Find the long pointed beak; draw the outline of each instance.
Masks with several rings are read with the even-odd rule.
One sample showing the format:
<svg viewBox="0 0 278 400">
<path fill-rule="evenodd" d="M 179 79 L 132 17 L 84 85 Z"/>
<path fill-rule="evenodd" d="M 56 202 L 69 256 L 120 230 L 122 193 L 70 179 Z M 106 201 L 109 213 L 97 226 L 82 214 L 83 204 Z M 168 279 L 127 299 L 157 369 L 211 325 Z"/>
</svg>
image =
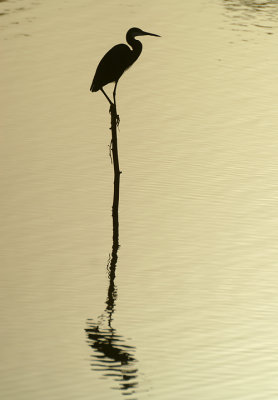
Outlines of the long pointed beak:
<svg viewBox="0 0 278 400">
<path fill-rule="evenodd" d="M 147 32 L 144 32 L 143 30 L 142 35 L 149 35 L 151 36 L 162 37 L 159 35 Z"/>
</svg>

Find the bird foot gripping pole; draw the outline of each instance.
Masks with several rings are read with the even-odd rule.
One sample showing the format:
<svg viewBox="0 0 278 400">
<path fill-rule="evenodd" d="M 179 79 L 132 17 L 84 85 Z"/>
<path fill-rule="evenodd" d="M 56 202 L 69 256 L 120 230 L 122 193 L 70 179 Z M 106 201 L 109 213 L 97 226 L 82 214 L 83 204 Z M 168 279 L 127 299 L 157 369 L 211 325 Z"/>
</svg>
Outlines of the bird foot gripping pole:
<svg viewBox="0 0 278 400">
<path fill-rule="evenodd" d="M 113 102 L 112 104 L 111 102 L 109 112 L 111 115 L 111 119 L 114 112 L 116 116 L 116 126 L 119 127 L 120 121 L 120 117 L 117 113 L 116 106 Z M 112 123 L 112 118 L 111 121 Z"/>
</svg>

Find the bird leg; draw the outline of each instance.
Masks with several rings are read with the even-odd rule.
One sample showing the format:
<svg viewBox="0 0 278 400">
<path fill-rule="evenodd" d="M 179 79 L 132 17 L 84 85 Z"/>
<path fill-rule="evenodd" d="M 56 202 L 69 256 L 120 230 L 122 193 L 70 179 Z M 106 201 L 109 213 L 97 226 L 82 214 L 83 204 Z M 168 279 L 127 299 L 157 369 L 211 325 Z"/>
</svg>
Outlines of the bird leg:
<svg viewBox="0 0 278 400">
<path fill-rule="evenodd" d="M 116 109 L 116 92 L 118 81 L 116 81 L 115 84 L 113 92 L 113 98 L 115 107 Z"/>
<path fill-rule="evenodd" d="M 116 122 L 117 126 L 119 126 L 120 120 L 120 118 L 118 114 L 117 115 L 116 104 L 116 88 L 117 84 L 116 82 L 115 87 L 113 93 L 114 104 L 104 90 L 102 87 L 101 90 L 104 95 L 109 102 L 110 104 L 110 115 L 114 110 L 116 117 Z"/>
<path fill-rule="evenodd" d="M 101 90 L 104 95 L 109 102 L 110 103 L 110 107 L 114 105 L 113 103 L 105 92 L 103 88 L 101 88 Z"/>
<path fill-rule="evenodd" d="M 116 115 L 116 122 L 117 126 L 119 126 L 120 120 L 120 118 L 118 114 L 117 115 L 116 102 L 116 92 L 118 81 L 116 81 L 115 84 L 113 92 L 113 97 L 115 109 Z"/>
</svg>

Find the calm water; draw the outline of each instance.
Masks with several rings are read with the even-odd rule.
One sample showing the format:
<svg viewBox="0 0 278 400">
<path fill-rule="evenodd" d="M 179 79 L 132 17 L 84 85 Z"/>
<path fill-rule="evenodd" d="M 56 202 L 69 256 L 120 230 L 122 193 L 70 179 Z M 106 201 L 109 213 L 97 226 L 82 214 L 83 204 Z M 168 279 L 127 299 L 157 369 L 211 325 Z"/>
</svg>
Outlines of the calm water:
<svg viewBox="0 0 278 400">
<path fill-rule="evenodd" d="M 277 357 L 278 303 L 277 289 L 278 231 L 278 201 L 277 70 L 278 1 L 217 0 L 130 2 L 78 0 L 58 1 L 7 0 L 0 2 L 1 58 L 1 223 L 1 398 L 17 400 L 162 399 L 185 400 L 270 400 L 278 398 Z M 101 93 L 90 94 L 89 87 L 99 60 L 110 47 L 125 40 L 125 31 L 133 26 L 159 34 L 161 38 L 143 37 L 143 53 L 137 62 L 121 79 L 118 90 L 118 108 L 121 118 L 119 141 L 121 176 L 119 223 L 119 251 L 113 249 L 111 209 L 113 190 L 113 169 L 109 160 L 110 120 L 107 102 Z"/>
</svg>

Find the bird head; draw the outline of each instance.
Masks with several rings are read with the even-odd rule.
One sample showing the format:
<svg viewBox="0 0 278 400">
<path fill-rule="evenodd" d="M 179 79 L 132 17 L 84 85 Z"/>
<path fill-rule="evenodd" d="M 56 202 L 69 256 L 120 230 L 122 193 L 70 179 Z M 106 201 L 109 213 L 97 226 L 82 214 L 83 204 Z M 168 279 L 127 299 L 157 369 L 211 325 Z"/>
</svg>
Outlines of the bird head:
<svg viewBox="0 0 278 400">
<path fill-rule="evenodd" d="M 129 29 L 127 33 L 127 36 L 134 38 L 134 37 L 139 36 L 147 35 L 159 37 L 161 36 L 159 35 L 147 32 L 144 31 L 138 28 L 134 27 L 130 29 Z"/>
</svg>

